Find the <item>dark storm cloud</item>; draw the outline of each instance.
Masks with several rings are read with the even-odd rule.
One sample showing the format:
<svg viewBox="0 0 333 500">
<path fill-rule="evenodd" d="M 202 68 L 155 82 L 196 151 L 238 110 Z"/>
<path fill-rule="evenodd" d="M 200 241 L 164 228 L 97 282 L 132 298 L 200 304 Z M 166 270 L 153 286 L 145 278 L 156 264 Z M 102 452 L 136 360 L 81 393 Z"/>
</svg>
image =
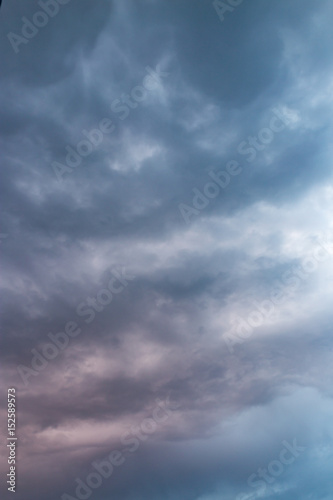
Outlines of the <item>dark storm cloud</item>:
<svg viewBox="0 0 333 500">
<path fill-rule="evenodd" d="M 105 26 L 112 9 L 112 0 L 108 2 L 99 1 L 93 5 L 86 1 L 78 9 L 78 4 L 70 0 L 67 4 L 59 5 L 59 11 L 53 20 L 50 16 L 48 23 L 44 28 L 40 28 L 37 34 L 29 40 L 27 44 L 18 45 L 19 53 L 15 54 L 9 40 L 2 46 L 2 50 L 5 75 L 9 76 L 14 83 L 19 84 L 23 83 L 30 87 L 38 87 L 41 91 L 44 86 L 53 84 L 67 78 L 75 67 L 80 52 L 88 53 L 92 50 Z M 6 19 L 6 27 L 9 32 L 21 35 L 23 26 L 22 17 L 32 21 L 33 15 L 38 11 L 43 11 L 37 2 L 21 3 L 16 0 L 12 2 L 7 2 L 2 12 L 3 19 Z"/>
<path fill-rule="evenodd" d="M 2 213 L 2 260 L 2 330 L 3 388 L 13 385 L 18 388 L 20 450 L 18 499 L 59 499 L 65 491 L 74 496 L 76 477 L 86 478 L 93 460 L 100 460 L 118 446 L 121 435 L 150 415 L 156 400 L 171 397 L 180 407 L 91 497 L 99 500 L 118 499 L 233 500 L 242 492 L 247 500 L 258 498 L 258 492 L 246 483 L 249 476 L 278 457 L 282 441 L 295 439 L 308 450 L 271 485 L 281 500 L 320 498 L 328 500 L 331 491 L 332 395 L 330 380 L 332 256 L 319 264 L 281 307 L 231 354 L 222 338 L 237 319 L 249 316 L 255 302 L 265 301 L 283 274 L 296 267 L 318 247 L 316 240 L 331 227 L 332 46 L 331 3 L 295 0 L 292 4 L 259 0 L 243 2 L 221 22 L 211 1 L 70 1 L 16 53 L 6 35 L 10 32 L 21 34 L 23 16 L 31 20 L 40 7 L 38 2 L 3 2 L 0 17 L 4 27 L 0 52 L 2 63 L 1 99 Z M 31 366 L 32 348 L 41 353 L 50 333 L 62 332 L 67 321 L 76 321 L 83 331 L 25 387 L 17 371 L 17 364 Z M 179 212 L 179 203 L 192 204 L 194 187 L 202 192 L 211 172 L 224 170 L 229 160 L 237 160 L 243 171 L 187 225 Z M 96 129 L 105 117 L 113 121 L 116 129 L 59 183 L 51 163 L 65 163 L 66 147 L 76 148 L 84 130 Z M 107 286 L 112 270 L 123 266 L 136 277 L 96 315 L 90 325 L 76 311 L 78 306 Z M 143 82 L 148 67 L 167 73 L 142 101 L 127 106 L 126 120 L 110 106 Z M 239 148 L 268 127 L 276 112 L 289 123 L 266 144 L 258 146 L 253 162 Z M 325 242 L 331 256 L 332 237 Z"/>
</svg>

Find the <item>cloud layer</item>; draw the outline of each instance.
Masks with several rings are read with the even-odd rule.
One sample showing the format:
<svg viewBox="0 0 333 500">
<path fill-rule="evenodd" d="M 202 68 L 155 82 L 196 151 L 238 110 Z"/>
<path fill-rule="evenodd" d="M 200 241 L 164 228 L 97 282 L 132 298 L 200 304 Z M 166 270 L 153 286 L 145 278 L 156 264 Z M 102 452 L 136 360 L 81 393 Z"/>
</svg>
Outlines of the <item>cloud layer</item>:
<svg viewBox="0 0 333 500">
<path fill-rule="evenodd" d="M 18 481 L 17 500 L 56 500 L 66 493 L 77 499 L 77 478 L 83 480 L 95 470 L 91 464 L 124 447 L 123 436 L 143 432 L 136 452 L 124 451 L 125 462 L 90 495 L 97 500 L 254 500 L 258 498 L 329 500 L 332 494 L 332 355 L 333 195 L 331 166 L 333 121 L 332 2 L 244 0 L 220 20 L 212 1 L 123 0 L 59 2 L 57 12 L 24 43 L 7 32 L 24 38 L 42 3 L 4 1 L 0 12 L 4 31 L 0 48 L 2 65 L 1 93 L 2 225 L 2 389 L 17 388 Z M 279 287 L 287 297 L 230 352 L 225 338 Z M 248 478 L 278 458 L 284 444 L 295 441 L 306 450 L 261 490 L 249 484 Z M 67 336 L 68 344 L 40 369 L 34 356 L 44 354 L 51 335 L 64 334 L 70 321 L 81 333 Z M 166 420 L 158 422 L 152 433 L 141 431 L 158 405 L 168 400 L 176 406 Z M 206 187 L 214 180 L 226 181 L 221 172 L 230 172 L 226 186 Z M 0 417 L 6 422 L 4 398 Z M 9 467 L 4 459 L 2 473 L 4 477 Z M 22 378 L 17 366 L 28 368 Z"/>
</svg>

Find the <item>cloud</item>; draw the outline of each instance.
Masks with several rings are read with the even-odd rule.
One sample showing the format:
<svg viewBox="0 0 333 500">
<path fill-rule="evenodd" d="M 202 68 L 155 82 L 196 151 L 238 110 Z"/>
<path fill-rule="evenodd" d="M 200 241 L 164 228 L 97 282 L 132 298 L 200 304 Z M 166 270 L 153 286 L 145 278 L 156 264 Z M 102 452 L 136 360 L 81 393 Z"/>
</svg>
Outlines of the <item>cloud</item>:
<svg viewBox="0 0 333 500">
<path fill-rule="evenodd" d="M 93 460 L 100 459 L 116 447 L 123 433 L 149 415 L 157 398 L 170 397 L 180 405 L 171 418 L 153 434 L 114 476 L 94 492 L 94 498 L 194 500 L 235 499 L 242 491 L 251 500 L 259 495 L 247 482 L 248 477 L 280 455 L 282 441 L 297 439 L 308 450 L 280 476 L 262 498 L 330 498 L 332 454 L 331 331 L 332 258 L 328 258 L 302 280 L 292 295 L 231 354 L 222 338 L 237 319 L 249 316 L 255 302 L 266 300 L 285 272 L 299 270 L 303 260 L 314 252 L 321 238 L 332 251 L 332 66 L 331 3 L 296 0 L 290 5 L 260 0 L 242 3 L 221 23 L 211 2 L 148 0 L 78 2 L 70 0 L 16 55 L 5 32 L 21 33 L 23 16 L 32 20 L 37 5 L 3 2 L 0 19 L 7 24 L 0 49 L 3 77 L 0 84 L 2 177 L 2 269 L 2 389 L 17 387 L 19 452 L 17 499 L 60 499 L 63 492 L 74 495 L 76 477 L 87 477 Z M 60 332 L 68 321 L 76 321 L 83 332 L 25 388 L 16 368 L 20 363 L 29 366 L 34 348 L 40 352 L 51 333 Z M 223 171 L 231 160 L 238 161 L 243 171 L 187 225 L 177 206 L 192 203 L 194 187 L 202 191 L 212 172 Z M 82 130 L 93 130 L 106 117 L 117 126 L 60 184 L 52 168 L 52 162 L 64 162 L 67 146 L 75 147 L 83 139 Z M 112 269 L 124 266 L 136 279 L 88 324 L 76 312 L 80 303 L 94 297 L 108 283 Z M 169 74 L 140 102 L 129 101 L 126 121 L 110 106 L 117 100 L 124 102 L 147 75 L 147 66 Z M 266 144 L 260 138 L 277 111 L 289 124 Z M 259 136 L 253 161 L 239 147 L 252 147 Z M 2 401 L 1 418 L 6 419 L 6 409 Z"/>
</svg>

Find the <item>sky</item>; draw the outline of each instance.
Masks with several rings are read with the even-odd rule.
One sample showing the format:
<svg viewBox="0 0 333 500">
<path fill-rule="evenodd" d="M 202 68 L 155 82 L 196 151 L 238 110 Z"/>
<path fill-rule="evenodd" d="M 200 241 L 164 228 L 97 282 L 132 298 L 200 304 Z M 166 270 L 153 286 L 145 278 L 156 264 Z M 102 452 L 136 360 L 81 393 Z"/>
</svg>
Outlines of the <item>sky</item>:
<svg viewBox="0 0 333 500">
<path fill-rule="evenodd" d="M 12 498 L 6 476 L 9 472 L 6 392 L 13 387 L 16 401 L 15 492 L 16 500 L 295 500 L 332 500 L 333 490 L 332 294 L 333 290 L 333 187 L 332 183 L 333 81 L 332 1 L 299 0 L 93 0 L 3 0 L 0 12 L 1 40 L 0 120 L 1 194 L 1 366 L 2 498 Z"/>
</svg>

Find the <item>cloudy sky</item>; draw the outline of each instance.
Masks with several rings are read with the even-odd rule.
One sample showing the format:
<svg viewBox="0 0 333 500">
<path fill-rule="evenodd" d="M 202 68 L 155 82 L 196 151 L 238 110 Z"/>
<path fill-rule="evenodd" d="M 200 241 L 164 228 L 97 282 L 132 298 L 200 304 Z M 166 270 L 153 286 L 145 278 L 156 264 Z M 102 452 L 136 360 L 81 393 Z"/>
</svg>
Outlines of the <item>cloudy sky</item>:
<svg viewBox="0 0 333 500">
<path fill-rule="evenodd" d="M 233 0 L 213 4 L 212 0 L 28 0 L 3 0 L 0 12 L 1 34 L 1 149 L 2 371 L 1 428 L 4 433 L 1 470 L 3 498 L 11 498 L 7 489 L 6 388 L 17 388 L 17 500 L 93 499 L 98 500 L 332 500 L 333 490 L 332 294 L 333 290 L 333 190 L 332 181 L 333 83 L 332 2 L 328 0 Z M 104 476 L 96 472 L 104 462 Z"/>
</svg>

